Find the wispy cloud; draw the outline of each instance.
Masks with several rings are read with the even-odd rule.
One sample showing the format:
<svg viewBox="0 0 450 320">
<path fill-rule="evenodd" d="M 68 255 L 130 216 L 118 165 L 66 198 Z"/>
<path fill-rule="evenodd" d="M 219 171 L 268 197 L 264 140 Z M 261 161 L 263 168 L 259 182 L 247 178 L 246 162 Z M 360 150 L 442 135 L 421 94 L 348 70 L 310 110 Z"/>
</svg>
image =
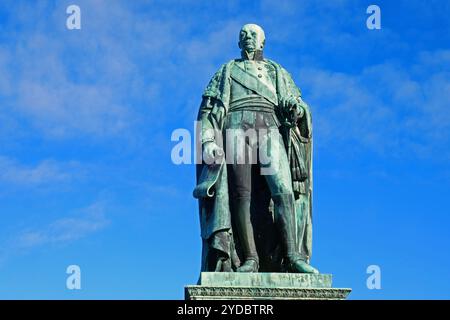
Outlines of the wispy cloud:
<svg viewBox="0 0 450 320">
<path fill-rule="evenodd" d="M 86 207 L 76 210 L 67 216 L 50 222 L 48 224 L 33 228 L 27 228 L 20 231 L 13 235 L 1 246 L 0 255 L 0 262 L 4 262 L 9 258 L 17 254 L 24 254 L 28 253 L 32 250 L 47 246 L 56 246 L 67 245 L 100 231 L 107 227 L 111 223 L 107 216 L 106 205 L 103 201 L 98 201 Z"/>
<path fill-rule="evenodd" d="M 128 74 L 133 67 L 126 56 L 121 53 L 111 36 L 106 38 L 97 32 L 72 34 L 62 28 L 65 16 L 63 7 L 46 5 L 42 2 L 40 6 L 21 3 L 19 12 L 28 14 L 27 19 L 23 21 L 22 32 L 16 35 L 16 43 L 5 43 L 2 49 L 3 53 L 0 57 L 0 70 L 5 71 L 4 75 L 10 85 L 5 85 L 4 81 L 0 82 L 0 90 L 7 99 L 4 104 L 8 109 L 8 113 L 23 117 L 36 129 L 48 136 L 62 138 L 76 134 L 86 134 L 94 137 L 115 134 L 124 131 L 132 120 L 132 115 L 120 93 L 128 83 Z M 30 25 L 30 21 L 40 21 L 35 28 Z M 96 36 L 101 39 L 96 46 L 92 45 Z M 113 86 L 120 81 L 124 81 L 120 88 Z M 49 19 L 37 19 L 45 15 Z"/>
<path fill-rule="evenodd" d="M 308 92 L 307 99 L 315 110 L 316 129 L 323 147 L 335 147 L 339 149 L 354 148 L 358 145 L 386 154 L 395 155 L 410 153 L 423 157 L 439 154 L 446 159 L 450 156 L 447 146 L 450 142 L 450 117 L 447 110 L 450 99 L 450 51 L 424 52 L 418 54 L 413 65 L 408 67 L 389 62 L 367 67 L 359 74 L 351 74 L 316 68 L 302 68 L 297 78 L 302 79 L 304 91 Z"/>
<path fill-rule="evenodd" d="M 65 30 L 65 2 L 55 5 L 50 2 L 11 4 L 10 11 L 19 12 L 17 19 L 21 21 L 21 33 L 13 33 L 14 24 L 5 24 L 5 34 L 12 38 L 0 47 L 0 99 L 4 98 L 4 113 L 11 117 L 25 119 L 22 130 L 36 130 L 45 137 L 64 139 L 74 137 L 86 137 L 90 139 L 114 137 L 130 134 L 137 134 L 138 126 L 156 116 L 162 121 L 167 117 L 166 99 L 189 90 L 178 84 L 182 78 L 192 81 L 200 75 L 214 72 L 219 63 L 218 56 L 223 60 L 224 49 L 232 50 L 227 43 L 232 40 L 236 52 L 238 22 L 229 22 L 194 35 L 193 31 L 198 21 L 174 16 L 162 9 L 157 14 L 151 10 L 144 15 L 139 9 L 144 3 L 133 5 L 126 2 L 96 1 L 81 1 L 77 3 L 82 9 L 82 29 L 78 31 Z M 161 86 L 165 92 L 161 96 Z"/>
<path fill-rule="evenodd" d="M 76 162 L 60 162 L 50 159 L 44 160 L 35 165 L 23 165 L 8 157 L 0 156 L 0 183 L 11 186 L 11 185 L 15 185 L 23 187 L 34 186 L 38 186 L 68 182 L 73 179 L 76 175 L 80 176 L 81 172 L 80 165 Z"/>
<path fill-rule="evenodd" d="M 33 230 L 27 230 L 20 233 L 14 241 L 17 248 L 22 249 L 31 249 L 39 246 L 46 245 L 65 244 L 83 238 L 104 228 L 110 223 L 106 216 L 105 207 L 104 203 L 98 202 L 92 204 L 89 206 L 80 210 L 74 215 L 56 220 L 41 228 Z"/>
</svg>

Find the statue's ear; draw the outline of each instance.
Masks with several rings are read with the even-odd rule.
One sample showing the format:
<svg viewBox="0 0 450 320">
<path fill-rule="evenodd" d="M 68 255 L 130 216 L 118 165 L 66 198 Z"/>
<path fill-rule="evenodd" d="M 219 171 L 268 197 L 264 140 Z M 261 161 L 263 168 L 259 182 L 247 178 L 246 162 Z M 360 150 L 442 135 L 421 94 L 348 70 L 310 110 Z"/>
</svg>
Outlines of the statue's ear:
<svg viewBox="0 0 450 320">
<path fill-rule="evenodd" d="M 265 44 L 265 38 L 262 42 L 261 46 L 261 50 L 264 48 Z"/>
</svg>

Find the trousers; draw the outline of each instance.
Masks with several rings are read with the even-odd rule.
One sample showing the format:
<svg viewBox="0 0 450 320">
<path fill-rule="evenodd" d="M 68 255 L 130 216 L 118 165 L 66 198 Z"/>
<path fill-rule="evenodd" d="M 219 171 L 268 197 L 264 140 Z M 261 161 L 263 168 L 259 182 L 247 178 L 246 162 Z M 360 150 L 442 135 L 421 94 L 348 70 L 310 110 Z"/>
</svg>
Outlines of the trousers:
<svg viewBox="0 0 450 320">
<path fill-rule="evenodd" d="M 229 181 L 230 198 L 233 204 L 232 216 L 245 260 L 259 261 L 255 243 L 253 228 L 251 220 L 251 205 L 252 183 L 255 174 L 263 176 L 268 186 L 274 205 L 275 222 L 280 229 L 284 249 L 286 256 L 295 256 L 294 218 L 295 210 L 291 176 L 289 163 L 282 136 L 278 130 L 279 124 L 274 113 L 248 110 L 230 112 L 225 121 L 225 149 Z"/>
</svg>

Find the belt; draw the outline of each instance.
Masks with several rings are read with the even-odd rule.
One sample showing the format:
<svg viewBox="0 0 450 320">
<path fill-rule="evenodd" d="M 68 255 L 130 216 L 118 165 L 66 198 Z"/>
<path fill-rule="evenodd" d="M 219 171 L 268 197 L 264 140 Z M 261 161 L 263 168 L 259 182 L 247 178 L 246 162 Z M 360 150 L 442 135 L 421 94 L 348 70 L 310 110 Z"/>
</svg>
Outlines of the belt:
<svg viewBox="0 0 450 320">
<path fill-rule="evenodd" d="M 265 112 L 272 113 L 274 112 L 274 108 L 273 107 L 263 106 L 248 105 L 244 105 L 242 106 L 231 108 L 230 107 L 229 112 L 244 111 Z"/>
<path fill-rule="evenodd" d="M 251 98 L 244 98 L 237 101 L 234 101 L 230 103 L 229 112 L 244 110 L 253 111 L 270 112 L 274 112 L 275 108 L 273 104 L 266 100 L 262 98 L 256 99 L 253 97 L 249 97 Z"/>
</svg>

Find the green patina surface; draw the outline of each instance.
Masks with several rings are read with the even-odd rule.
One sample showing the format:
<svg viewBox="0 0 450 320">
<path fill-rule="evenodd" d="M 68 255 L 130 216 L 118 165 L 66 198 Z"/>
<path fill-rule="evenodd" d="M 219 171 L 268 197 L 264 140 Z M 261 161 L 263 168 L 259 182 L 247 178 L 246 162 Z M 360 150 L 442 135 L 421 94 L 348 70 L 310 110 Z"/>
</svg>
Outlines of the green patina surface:
<svg viewBox="0 0 450 320">
<path fill-rule="evenodd" d="M 200 286 L 222 286 L 245 287 L 255 287 L 278 288 L 282 287 L 287 288 L 332 288 L 332 275 L 328 274 L 305 274 L 283 273 L 255 273 L 213 272 L 202 272 L 200 278 Z"/>
<path fill-rule="evenodd" d="M 198 285 L 185 286 L 185 299 L 188 300 L 345 300 L 352 290 L 348 288 L 332 288 L 332 274 L 267 273 L 203 272 L 200 277 Z"/>
<path fill-rule="evenodd" d="M 189 300 L 230 299 L 299 299 L 346 299 L 351 290 L 347 288 L 332 288 L 332 274 L 322 274 L 309 264 L 312 253 L 312 193 L 313 189 L 312 160 L 312 121 L 310 107 L 303 101 L 301 92 L 288 72 L 277 63 L 264 57 L 265 35 L 261 27 L 247 23 L 239 32 L 239 47 L 241 51 L 241 59 L 235 59 L 223 65 L 213 77 L 203 94 L 198 116 L 200 149 L 204 161 L 197 166 L 197 185 L 193 195 L 198 198 L 202 243 L 202 271 L 198 284 L 185 287 L 185 298 Z M 243 137 L 247 149 L 238 149 L 233 144 L 242 137 L 241 131 L 247 133 L 251 130 L 258 131 L 257 140 Z M 259 152 L 256 163 L 233 161 L 242 157 L 250 150 Z M 275 171 L 268 173 L 263 171 L 270 164 L 274 164 Z M 262 163 L 263 156 L 267 156 L 270 161 Z"/>
<path fill-rule="evenodd" d="M 203 243 L 202 258 L 202 271 L 214 272 L 270 272 L 319 273 L 310 263 L 312 248 L 312 125 L 310 108 L 302 99 L 300 90 L 295 84 L 290 74 L 279 64 L 263 56 L 266 35 L 260 26 L 248 24 L 242 27 L 239 35 L 240 59 L 235 59 L 223 65 L 211 80 L 203 94 L 198 116 L 200 126 L 198 134 L 204 162 L 197 167 L 197 184 L 193 195 L 199 199 L 199 213 Z M 247 157 L 248 153 L 256 154 L 254 163 Z M 253 131 L 255 136 L 249 137 Z"/>
</svg>

